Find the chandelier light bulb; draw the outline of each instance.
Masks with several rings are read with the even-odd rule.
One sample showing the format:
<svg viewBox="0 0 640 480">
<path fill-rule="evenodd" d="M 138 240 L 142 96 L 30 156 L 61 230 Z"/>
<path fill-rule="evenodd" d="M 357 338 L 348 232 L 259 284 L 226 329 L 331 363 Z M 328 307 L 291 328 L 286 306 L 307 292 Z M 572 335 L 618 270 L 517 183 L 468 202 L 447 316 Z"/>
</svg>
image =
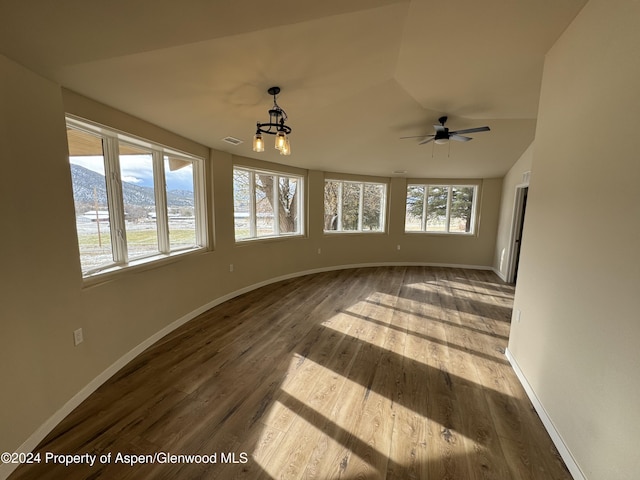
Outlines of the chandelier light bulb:
<svg viewBox="0 0 640 480">
<path fill-rule="evenodd" d="M 253 141 L 253 151 L 258 152 L 263 152 L 264 150 L 264 141 L 262 137 L 262 134 L 258 132 L 258 133 L 255 134 Z"/>
<path fill-rule="evenodd" d="M 291 154 L 291 151 L 289 139 L 287 136 L 284 145 L 280 151 L 280 154 L 286 156 Z"/>
<path fill-rule="evenodd" d="M 280 151 L 282 151 L 287 141 L 287 137 L 285 132 L 283 131 L 279 131 L 276 135 L 275 142 L 275 148 Z"/>
</svg>

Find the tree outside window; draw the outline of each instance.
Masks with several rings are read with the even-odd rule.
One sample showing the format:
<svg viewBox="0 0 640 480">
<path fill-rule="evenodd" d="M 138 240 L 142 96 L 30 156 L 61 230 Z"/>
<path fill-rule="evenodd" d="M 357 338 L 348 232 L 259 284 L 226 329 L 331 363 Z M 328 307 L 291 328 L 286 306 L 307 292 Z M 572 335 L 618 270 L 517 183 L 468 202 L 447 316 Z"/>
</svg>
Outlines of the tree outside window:
<svg viewBox="0 0 640 480">
<path fill-rule="evenodd" d="M 475 215 L 477 192 L 477 185 L 448 185 L 410 184 L 407 189 L 406 208 L 405 232 L 417 231 L 439 233 L 449 233 L 472 234 L 475 229 Z"/>
<path fill-rule="evenodd" d="M 337 180 L 326 180 L 324 194 L 324 230 L 328 232 L 332 231 L 349 232 L 380 232 L 385 230 L 386 184 L 358 182 Z"/>
<path fill-rule="evenodd" d="M 235 167 L 233 176 L 235 237 L 237 241 L 257 238 L 298 235 L 302 234 L 302 195 L 303 179 L 299 176 L 268 172 L 241 167 Z"/>
</svg>

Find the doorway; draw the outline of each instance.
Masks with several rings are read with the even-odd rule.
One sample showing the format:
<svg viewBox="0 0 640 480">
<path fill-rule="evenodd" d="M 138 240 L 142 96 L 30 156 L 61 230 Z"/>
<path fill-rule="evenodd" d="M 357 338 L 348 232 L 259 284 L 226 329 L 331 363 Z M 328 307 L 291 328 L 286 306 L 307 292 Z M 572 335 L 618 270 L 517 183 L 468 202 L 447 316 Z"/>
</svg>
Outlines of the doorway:
<svg viewBox="0 0 640 480">
<path fill-rule="evenodd" d="M 518 274 L 522 244 L 522 239 L 527 202 L 529 185 L 527 184 L 516 186 L 513 218 L 511 236 L 511 240 L 509 260 L 509 267 L 507 279 L 508 283 L 516 283 Z"/>
</svg>

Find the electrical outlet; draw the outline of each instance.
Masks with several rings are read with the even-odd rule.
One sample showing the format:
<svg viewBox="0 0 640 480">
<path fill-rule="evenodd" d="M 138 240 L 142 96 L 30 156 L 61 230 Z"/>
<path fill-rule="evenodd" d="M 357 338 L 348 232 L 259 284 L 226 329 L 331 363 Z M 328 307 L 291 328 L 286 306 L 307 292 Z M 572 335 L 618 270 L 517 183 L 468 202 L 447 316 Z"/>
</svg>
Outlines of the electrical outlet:
<svg viewBox="0 0 640 480">
<path fill-rule="evenodd" d="M 401 247 L 398 243 L 397 248 L 397 250 L 400 251 L 401 249 Z"/>
<path fill-rule="evenodd" d="M 321 248 L 318 248 L 317 251 L 318 254 L 321 254 Z"/>
<path fill-rule="evenodd" d="M 229 271 L 232 272 L 234 271 L 234 266 L 235 265 L 231 264 L 229 266 Z"/>
<path fill-rule="evenodd" d="M 521 310 L 517 309 L 516 308 L 515 315 L 515 319 L 518 324 L 521 320 Z"/>
<path fill-rule="evenodd" d="M 74 336 L 74 345 L 77 346 L 81 343 L 83 342 L 83 332 L 82 328 L 81 328 L 74 330 L 73 334 Z"/>
</svg>

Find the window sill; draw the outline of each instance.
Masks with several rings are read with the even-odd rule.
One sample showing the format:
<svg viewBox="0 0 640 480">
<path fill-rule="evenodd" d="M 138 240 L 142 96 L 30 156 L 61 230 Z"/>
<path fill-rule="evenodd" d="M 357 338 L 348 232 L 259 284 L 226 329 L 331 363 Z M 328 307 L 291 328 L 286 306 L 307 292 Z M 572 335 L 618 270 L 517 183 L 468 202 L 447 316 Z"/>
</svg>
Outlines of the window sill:
<svg viewBox="0 0 640 480">
<path fill-rule="evenodd" d="M 260 237 L 256 237 L 240 239 L 236 239 L 235 242 L 236 246 L 246 245 L 257 242 L 269 242 L 286 240 L 291 239 L 302 239 L 307 237 L 303 234 L 293 234 L 289 235 L 265 236 Z"/>
<path fill-rule="evenodd" d="M 83 287 L 89 287 L 112 281 L 120 277 L 129 273 L 138 273 L 142 271 L 154 269 L 160 267 L 176 262 L 183 257 L 206 252 L 208 248 L 202 247 L 198 247 L 172 252 L 168 254 L 162 254 L 136 259 L 124 265 L 113 265 L 97 271 L 83 275 Z"/>
<path fill-rule="evenodd" d="M 477 236 L 476 232 L 448 232 L 426 231 L 405 231 L 404 234 L 415 235 L 424 235 L 445 236 L 468 237 L 473 237 Z"/>
<path fill-rule="evenodd" d="M 367 230 L 357 231 L 346 231 L 328 230 L 330 231 L 325 230 L 323 233 L 330 236 L 337 235 L 383 235 L 387 233 L 384 231 L 371 231 Z"/>
</svg>

